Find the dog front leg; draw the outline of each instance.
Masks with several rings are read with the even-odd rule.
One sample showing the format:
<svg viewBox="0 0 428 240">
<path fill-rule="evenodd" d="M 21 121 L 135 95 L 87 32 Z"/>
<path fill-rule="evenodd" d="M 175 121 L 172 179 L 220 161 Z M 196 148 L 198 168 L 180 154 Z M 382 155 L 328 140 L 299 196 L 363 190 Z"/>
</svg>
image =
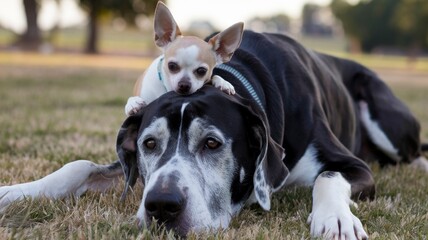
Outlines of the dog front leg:
<svg viewBox="0 0 428 240">
<path fill-rule="evenodd" d="M 36 181 L 8 186 L 4 186 L 0 187 L 0 211 L 2 211 L 9 205 L 14 202 L 27 198 L 33 198 L 46 197 L 50 199 L 55 199 L 67 197 L 71 195 L 78 197 L 88 190 L 99 191 L 104 191 L 114 185 L 118 177 L 124 174 L 118 161 L 110 165 L 99 165 L 87 160 L 78 160 L 67 164 L 58 170 Z"/>
<path fill-rule="evenodd" d="M 365 231 L 360 220 L 351 212 L 350 205 L 356 205 L 351 199 L 351 185 L 339 172 L 327 171 L 320 174 L 316 180 L 313 189 L 313 204 L 312 211 L 308 219 L 308 223 L 311 225 L 310 232 L 313 237 L 322 237 L 328 239 L 368 239 L 367 233 Z"/>
</svg>

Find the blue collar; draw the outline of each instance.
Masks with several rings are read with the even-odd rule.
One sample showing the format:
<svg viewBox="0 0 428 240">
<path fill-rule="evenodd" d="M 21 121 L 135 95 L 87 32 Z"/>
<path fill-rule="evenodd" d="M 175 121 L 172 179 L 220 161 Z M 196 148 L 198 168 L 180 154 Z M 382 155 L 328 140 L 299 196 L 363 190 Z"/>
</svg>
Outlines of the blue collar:
<svg viewBox="0 0 428 240">
<path fill-rule="evenodd" d="M 165 89 L 165 92 L 168 92 L 167 88 L 166 88 L 164 80 L 162 76 L 162 64 L 164 60 L 164 57 L 161 57 L 158 63 L 157 68 L 158 78 L 161 82 Z"/>
<path fill-rule="evenodd" d="M 249 81 L 238 71 L 234 68 L 229 65 L 223 64 L 216 66 L 216 68 L 223 70 L 230 73 L 231 74 L 237 78 L 245 87 L 249 93 L 258 104 L 263 111 L 265 111 L 265 109 L 262 103 L 255 90 Z"/>
</svg>

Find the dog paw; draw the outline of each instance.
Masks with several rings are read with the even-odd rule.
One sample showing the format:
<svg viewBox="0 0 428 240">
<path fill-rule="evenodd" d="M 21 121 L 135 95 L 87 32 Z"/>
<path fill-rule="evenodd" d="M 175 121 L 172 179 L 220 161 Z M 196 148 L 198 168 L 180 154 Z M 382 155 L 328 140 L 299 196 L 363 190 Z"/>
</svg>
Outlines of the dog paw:
<svg viewBox="0 0 428 240">
<path fill-rule="evenodd" d="M 128 116 L 134 115 L 135 114 L 140 110 L 147 105 L 143 99 L 141 97 L 137 96 L 133 96 L 133 97 L 128 98 L 127 105 L 126 103 L 125 110 L 125 114 Z"/>
<path fill-rule="evenodd" d="M 424 172 L 428 173 L 428 161 L 425 157 L 421 156 L 413 160 L 410 165 L 411 166 L 416 169 L 418 169 Z"/>
<path fill-rule="evenodd" d="M 364 229 L 362 223 L 350 210 L 346 205 L 346 210 L 345 208 L 333 210 L 329 209 L 324 209 L 324 211 L 313 211 L 310 215 L 308 219 L 308 223 L 310 224 L 310 231 L 312 237 L 320 237 L 324 239 L 359 240 L 367 240 L 368 236 Z"/>
<path fill-rule="evenodd" d="M 224 92 L 230 95 L 234 95 L 235 94 L 235 90 L 233 85 L 227 81 L 225 80 L 221 77 L 217 75 L 214 75 L 212 78 L 212 82 L 215 87 L 218 88 Z"/>
</svg>

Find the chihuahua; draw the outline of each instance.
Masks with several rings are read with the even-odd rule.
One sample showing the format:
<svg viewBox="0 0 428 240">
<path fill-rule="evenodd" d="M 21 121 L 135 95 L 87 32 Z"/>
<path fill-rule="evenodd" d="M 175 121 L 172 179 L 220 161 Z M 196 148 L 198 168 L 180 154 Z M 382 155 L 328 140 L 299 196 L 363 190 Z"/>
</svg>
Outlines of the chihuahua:
<svg viewBox="0 0 428 240">
<path fill-rule="evenodd" d="M 163 54 L 154 60 L 147 70 L 137 81 L 134 87 L 134 96 L 129 98 L 125 107 L 125 112 L 127 116 L 134 114 L 139 110 L 163 94 L 172 90 L 180 94 L 186 95 L 191 94 L 201 88 L 204 84 L 209 83 L 229 94 L 236 94 L 233 85 L 217 75 L 212 76 L 213 69 L 218 65 L 229 61 L 240 44 L 242 39 L 243 29 L 243 23 L 237 23 L 223 31 L 210 38 L 208 42 L 193 36 L 182 36 L 179 28 L 168 8 L 162 2 L 158 2 L 155 12 L 154 20 L 155 44 L 162 49 Z"/>
</svg>

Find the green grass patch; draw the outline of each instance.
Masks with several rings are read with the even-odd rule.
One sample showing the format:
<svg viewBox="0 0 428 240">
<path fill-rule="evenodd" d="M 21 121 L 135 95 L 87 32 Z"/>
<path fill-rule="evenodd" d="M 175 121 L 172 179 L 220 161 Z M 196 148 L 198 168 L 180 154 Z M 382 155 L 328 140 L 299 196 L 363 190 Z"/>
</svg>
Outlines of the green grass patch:
<svg viewBox="0 0 428 240">
<path fill-rule="evenodd" d="M 123 110 L 127 97 L 131 94 L 134 82 L 141 72 L 127 68 L 78 68 L 28 67 L 9 65 L 0 66 L 0 108 L 3 112 L 0 116 L 0 182 L 4 185 L 36 180 L 59 168 L 65 163 L 78 159 L 88 159 L 98 163 L 108 163 L 116 159 L 115 144 L 117 131 L 125 117 Z M 35 200 L 27 199 L 14 204 L 5 212 L 0 215 L 0 239 L 172 239 L 174 235 L 162 228 L 155 226 L 139 230 L 133 219 L 141 200 L 141 186 L 137 186 L 122 205 L 119 200 L 123 187 L 120 183 L 118 187 L 104 194 L 88 193 L 79 199 L 59 200 L 54 201 L 45 199 Z M 428 176 L 407 166 L 390 167 L 382 170 L 374 163 L 372 166 L 377 186 L 377 200 L 370 202 L 360 202 L 358 209 L 354 209 L 354 213 L 361 219 L 372 239 L 425 239 L 428 235 Z M 306 221 L 311 209 L 311 192 L 309 188 L 291 188 L 273 196 L 271 212 L 264 212 L 258 206 L 246 207 L 240 215 L 233 219 L 229 228 L 225 231 L 209 233 L 199 236 L 190 234 L 189 239 L 309 239 L 309 227 Z M 428 96 L 427 73 L 412 75 L 409 81 L 407 71 L 402 71 L 406 79 L 389 83 L 397 95 L 405 101 L 420 120 L 423 128 L 422 137 L 428 141 Z M 397 74 L 385 72 L 381 74 L 386 80 Z"/>
</svg>

